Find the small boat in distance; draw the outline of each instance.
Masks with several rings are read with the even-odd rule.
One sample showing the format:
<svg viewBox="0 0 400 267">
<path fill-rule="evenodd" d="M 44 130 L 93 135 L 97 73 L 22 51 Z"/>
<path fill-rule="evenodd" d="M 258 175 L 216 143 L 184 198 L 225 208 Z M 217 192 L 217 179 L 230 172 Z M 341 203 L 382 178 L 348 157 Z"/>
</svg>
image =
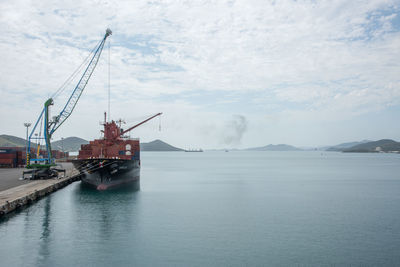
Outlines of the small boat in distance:
<svg viewBox="0 0 400 267">
<path fill-rule="evenodd" d="M 191 149 L 187 150 L 183 150 L 186 152 L 203 152 L 203 150 L 201 149 Z"/>
</svg>

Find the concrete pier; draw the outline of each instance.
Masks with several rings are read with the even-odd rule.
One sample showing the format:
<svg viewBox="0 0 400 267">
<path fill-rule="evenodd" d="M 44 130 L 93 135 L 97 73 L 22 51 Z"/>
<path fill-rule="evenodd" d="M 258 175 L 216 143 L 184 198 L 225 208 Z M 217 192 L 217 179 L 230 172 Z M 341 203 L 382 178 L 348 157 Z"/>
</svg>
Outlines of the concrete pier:
<svg viewBox="0 0 400 267">
<path fill-rule="evenodd" d="M 67 170 L 66 177 L 62 178 L 57 178 L 45 180 L 30 180 L 21 181 L 25 184 L 19 185 L 17 173 L 21 177 L 23 168 L 13 172 L 16 186 L 12 187 L 8 186 L 7 190 L 0 191 L 0 217 L 20 207 L 30 204 L 35 201 L 75 181 L 77 181 L 81 178 L 78 172 L 69 165 L 64 166 Z M 9 170 L 4 172 L 0 172 L 0 182 L 11 179 L 8 176 L 7 179 L 2 179 L 2 174 L 6 174 L 10 175 Z"/>
</svg>

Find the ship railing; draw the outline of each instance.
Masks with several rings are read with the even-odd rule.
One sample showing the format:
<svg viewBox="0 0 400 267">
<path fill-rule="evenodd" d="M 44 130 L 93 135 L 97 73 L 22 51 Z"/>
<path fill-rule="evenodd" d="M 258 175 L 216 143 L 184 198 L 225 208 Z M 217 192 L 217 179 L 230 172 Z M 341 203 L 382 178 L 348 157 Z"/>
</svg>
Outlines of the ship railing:
<svg viewBox="0 0 400 267">
<path fill-rule="evenodd" d="M 105 167 L 119 161 L 111 161 L 104 164 L 98 164 L 89 166 L 84 166 L 87 164 L 85 163 L 84 163 L 79 166 L 78 165 L 78 169 L 81 169 L 82 172 L 90 171 L 93 172 Z M 79 170 L 75 169 L 73 169 L 71 173 L 71 176 L 74 171 L 78 172 L 75 174 L 79 174 L 80 172 Z M 100 161 L 98 162 L 100 163 Z"/>
</svg>

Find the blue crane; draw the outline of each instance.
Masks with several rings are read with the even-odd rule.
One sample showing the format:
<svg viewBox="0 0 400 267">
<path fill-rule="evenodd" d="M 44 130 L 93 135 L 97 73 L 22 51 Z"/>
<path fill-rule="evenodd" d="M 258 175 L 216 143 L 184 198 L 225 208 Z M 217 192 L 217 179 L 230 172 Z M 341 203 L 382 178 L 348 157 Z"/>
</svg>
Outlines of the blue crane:
<svg viewBox="0 0 400 267">
<path fill-rule="evenodd" d="M 50 120 L 49 107 L 54 104 L 53 98 L 49 98 L 44 104 L 44 107 L 29 136 L 28 143 L 28 152 L 26 156 L 26 167 L 33 170 L 23 171 L 23 176 L 26 174 L 32 174 L 31 179 L 43 178 L 57 176 L 59 171 L 66 173 L 65 170 L 50 168 L 56 166 L 54 158 L 52 157 L 51 144 L 50 140 L 53 134 L 67 119 L 73 111 L 90 78 L 94 71 L 98 62 L 107 38 L 112 34 L 111 30 L 107 29 L 105 34 L 101 41 L 93 51 L 93 55 L 78 83 L 75 87 L 64 107 L 59 114 Z M 39 158 L 40 144 L 37 148 L 36 158 L 31 158 L 31 144 L 33 140 L 45 140 L 47 154 L 45 158 Z M 44 136 L 34 136 L 35 131 L 39 124 L 43 125 L 43 132 Z"/>
</svg>

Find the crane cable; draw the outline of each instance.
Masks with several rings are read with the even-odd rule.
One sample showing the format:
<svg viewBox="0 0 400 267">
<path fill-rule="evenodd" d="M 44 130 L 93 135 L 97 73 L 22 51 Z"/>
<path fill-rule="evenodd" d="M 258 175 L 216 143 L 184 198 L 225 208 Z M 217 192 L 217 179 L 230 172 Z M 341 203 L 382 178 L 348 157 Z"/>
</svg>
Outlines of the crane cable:
<svg viewBox="0 0 400 267">
<path fill-rule="evenodd" d="M 54 99 L 58 97 L 67 87 L 78 74 L 82 69 L 83 66 L 87 65 L 86 63 L 89 61 L 90 57 L 94 52 L 102 41 L 103 40 L 100 40 L 83 61 L 78 67 L 67 79 L 61 86 L 61 87 L 50 97 Z M 39 157 L 40 153 L 40 149 L 42 142 L 42 130 L 43 122 L 43 118 L 40 122 L 40 128 L 39 133 L 37 139 L 38 144 L 37 149 L 37 157 Z"/>
<path fill-rule="evenodd" d="M 91 56 L 102 41 L 103 40 L 100 40 L 80 65 L 67 79 L 61 86 L 52 96 L 53 99 L 57 98 L 67 87 L 78 74 L 82 69 L 83 66 L 87 65 L 86 63 L 89 61 L 90 57 Z"/>
</svg>

